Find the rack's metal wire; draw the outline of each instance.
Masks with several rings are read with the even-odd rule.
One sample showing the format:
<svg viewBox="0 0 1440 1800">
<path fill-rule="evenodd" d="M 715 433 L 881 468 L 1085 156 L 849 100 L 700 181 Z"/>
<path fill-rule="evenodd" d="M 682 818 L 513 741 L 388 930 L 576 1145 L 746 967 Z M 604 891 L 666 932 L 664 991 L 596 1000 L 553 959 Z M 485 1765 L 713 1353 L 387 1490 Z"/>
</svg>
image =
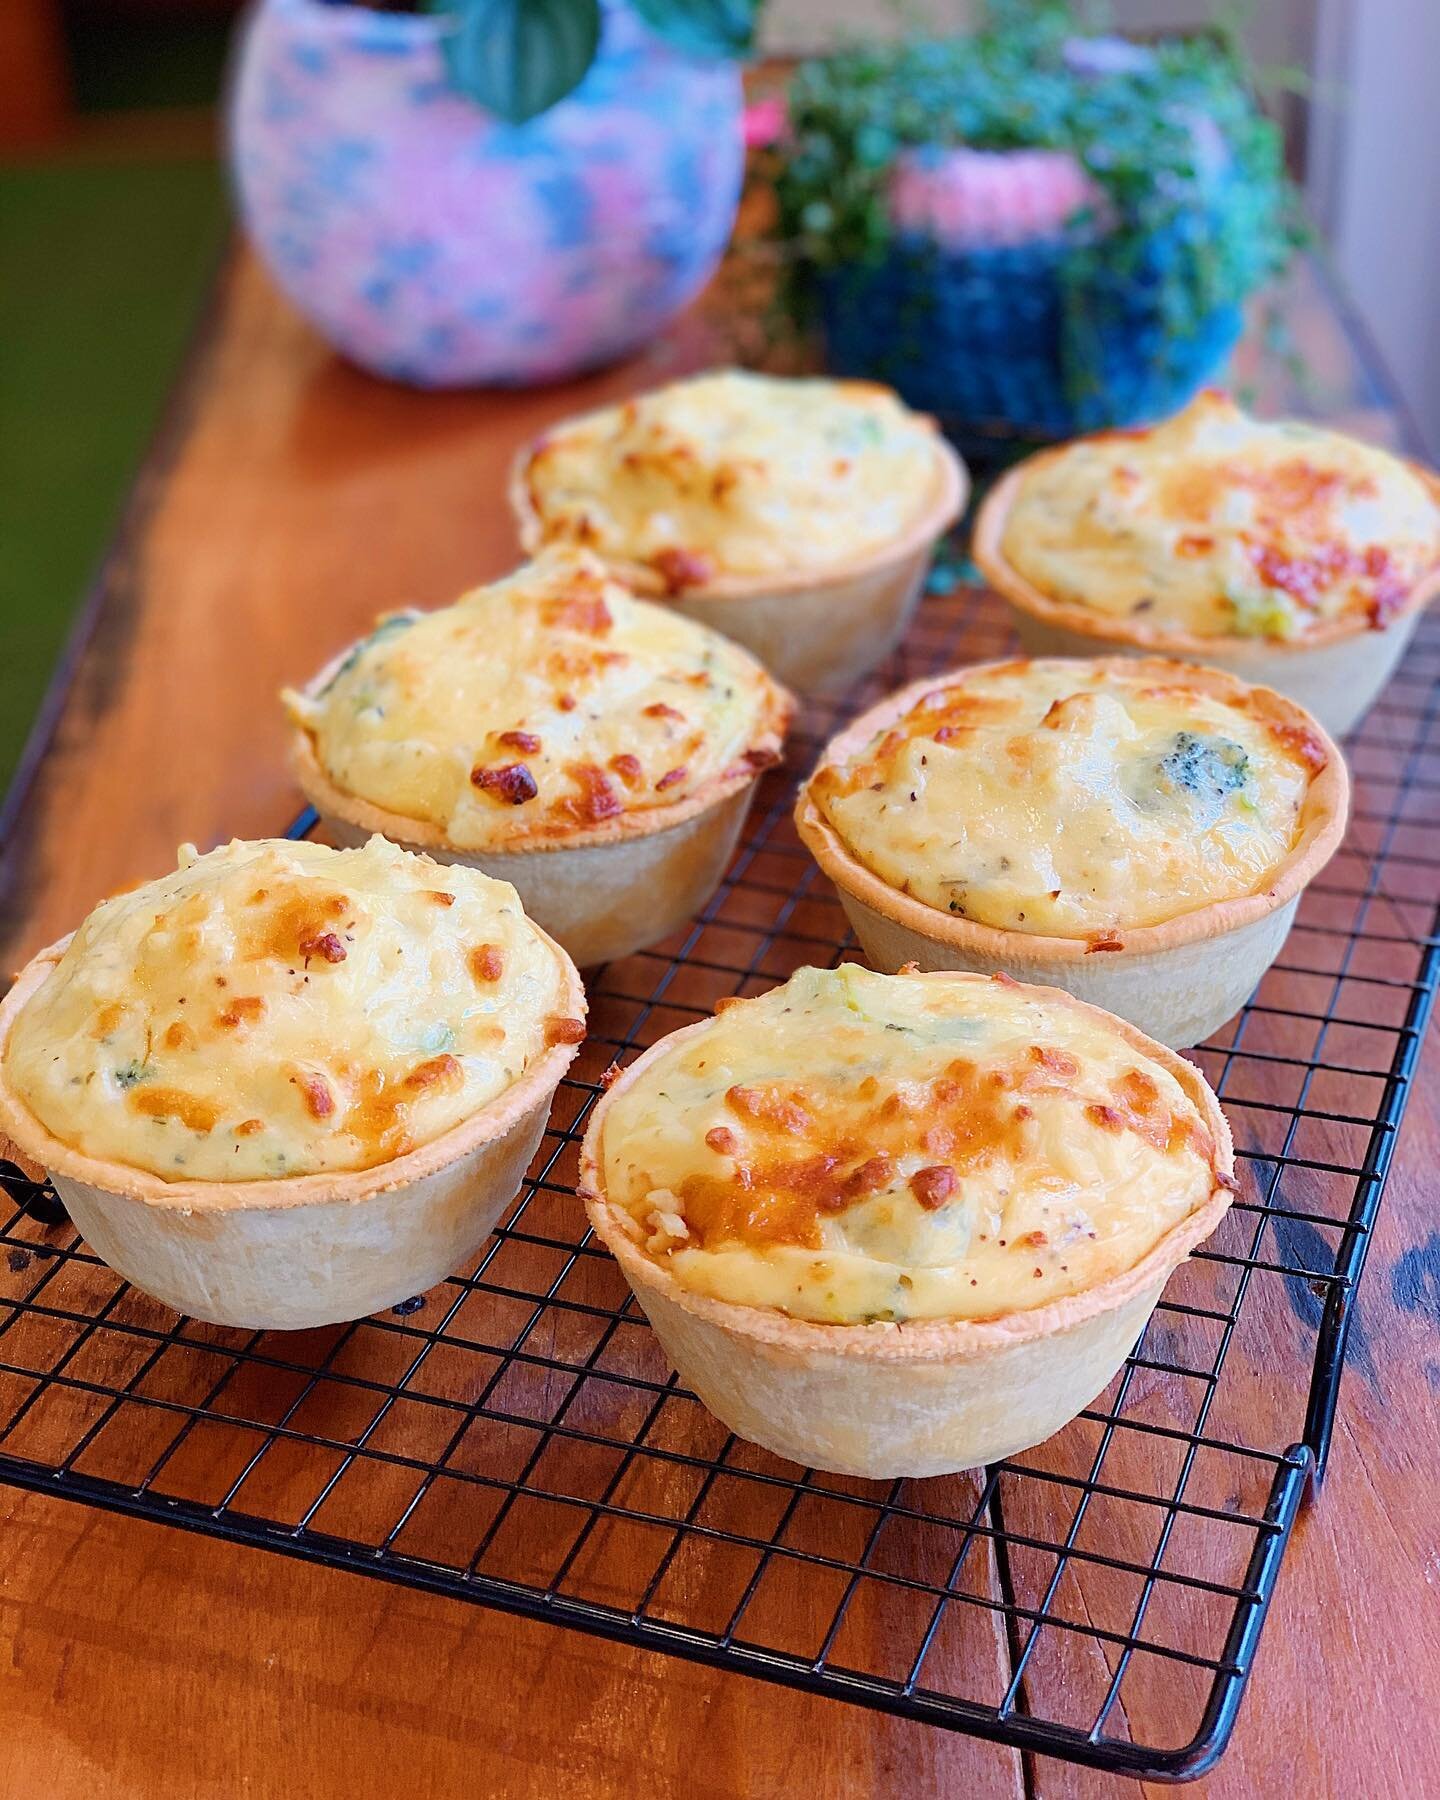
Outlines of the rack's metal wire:
<svg viewBox="0 0 1440 1800">
<path fill-rule="evenodd" d="M 851 955 L 839 907 L 788 823 L 794 777 L 846 713 L 902 679 L 1008 649 L 995 603 L 968 591 L 927 601 L 901 653 L 843 708 L 810 707 L 784 770 L 768 777 L 741 850 L 712 902 L 676 940 L 606 969 L 592 985 L 591 1032 L 520 1197 L 472 1267 L 392 1313 L 329 1330 L 287 1335 L 225 1330 L 176 1317 L 111 1274 L 78 1239 L 52 1193 L 5 1167 L 0 1223 L 0 1480 L 526 1614 L 1111 1770 L 1178 1780 L 1207 1768 L 1227 1742 L 1293 1522 L 1328 1448 L 1355 1293 L 1440 968 L 1436 827 L 1440 820 L 1440 625 L 1423 628 L 1387 695 L 1349 745 L 1357 799 L 1345 848 L 1306 895 L 1284 954 L 1239 1018 L 1194 1054 L 1228 1107 L 1246 1179 L 1224 1228 L 1175 1278 L 1118 1382 L 1066 1432 L 1014 1462 L 946 1480 L 866 1484 L 795 1469 L 725 1433 L 671 1375 L 614 1265 L 588 1238 L 572 1189 L 576 1149 L 603 1070 L 734 993 L 758 993 L 801 964 Z"/>
</svg>

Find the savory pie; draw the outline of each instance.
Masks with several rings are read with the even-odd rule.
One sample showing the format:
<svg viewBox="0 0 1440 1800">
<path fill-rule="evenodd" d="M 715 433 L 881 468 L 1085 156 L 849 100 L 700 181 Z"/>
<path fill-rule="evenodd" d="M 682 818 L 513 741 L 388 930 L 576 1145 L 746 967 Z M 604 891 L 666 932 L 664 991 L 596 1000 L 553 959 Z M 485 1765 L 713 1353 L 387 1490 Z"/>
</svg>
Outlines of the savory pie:
<svg viewBox="0 0 1440 1800">
<path fill-rule="evenodd" d="M 995 662 L 917 683 L 886 699 L 832 741 L 799 799 L 799 833 L 831 879 L 872 963 L 891 970 L 908 961 L 1051 981 L 1126 1018 L 1169 1045 L 1193 1044 L 1234 1014 L 1281 949 L 1303 887 L 1334 853 L 1343 832 L 1349 786 L 1343 759 L 1330 737 L 1293 702 L 1217 671 L 1158 658 Z"/>
<path fill-rule="evenodd" d="M 235 842 L 201 857 L 185 847 L 177 871 L 100 904 L 71 937 L 34 958 L 0 1006 L 0 1129 L 31 1167 L 48 1172 L 86 1239 L 120 1274 L 179 1309 L 219 1323 L 294 1327 L 357 1317 L 429 1287 L 473 1253 L 513 1195 L 543 1129 L 552 1093 L 584 1034 L 584 993 L 569 957 L 525 916 L 513 889 L 474 870 L 445 867 L 376 838 L 359 850 L 288 841 Z"/>
<path fill-rule="evenodd" d="M 800 969 L 786 984 L 662 1040 L 619 1076 L 593 1112 L 582 1153 L 582 1188 L 595 1229 L 616 1256 L 680 1375 L 729 1428 L 803 1464 L 870 1477 L 935 1474 L 1005 1457 L 1048 1437 L 1103 1390 L 1141 1331 L 1171 1270 L 1218 1224 L 1234 1183 L 1230 1135 L 1214 1097 L 1195 1068 L 1123 1023 L 1058 991 L 970 973 L 878 974 L 847 964 L 834 970 Z"/>
<path fill-rule="evenodd" d="M 866 382 L 768 376 L 728 369 L 676 382 L 632 400 L 558 425 L 522 453 L 513 475 L 512 496 L 526 550 L 557 542 L 591 549 L 630 584 L 747 644 L 781 680 L 802 691 L 843 688 L 879 661 L 897 641 L 916 603 L 935 540 L 960 514 L 967 486 L 964 467 L 928 418 L 909 411 L 892 391 Z"/>
<path fill-rule="evenodd" d="M 654 942 L 690 917 L 714 891 L 736 840 L 760 771 L 778 761 L 793 702 L 742 648 L 669 610 L 634 598 L 589 552 L 557 549 L 443 610 L 395 615 L 329 665 L 304 691 L 283 696 L 296 731 L 291 751 L 300 784 L 336 837 L 354 843 L 375 831 L 448 862 L 470 863 L 514 884 L 530 914 L 584 965 L 609 960 Z"/>
<path fill-rule="evenodd" d="M 1031 651 L 1090 654 L 1100 640 L 1137 651 L 1186 655 L 1275 686 L 1301 700 L 1335 734 L 1350 728 L 1378 693 L 1440 581 L 1440 485 L 1431 473 L 1379 448 L 1311 424 L 1252 420 L 1223 393 L 1206 390 L 1178 415 L 1152 428 L 1100 433 L 1034 456 L 1006 475 L 986 500 L 976 524 L 974 556 L 991 582 L 1016 608 L 1023 641 Z"/>
</svg>

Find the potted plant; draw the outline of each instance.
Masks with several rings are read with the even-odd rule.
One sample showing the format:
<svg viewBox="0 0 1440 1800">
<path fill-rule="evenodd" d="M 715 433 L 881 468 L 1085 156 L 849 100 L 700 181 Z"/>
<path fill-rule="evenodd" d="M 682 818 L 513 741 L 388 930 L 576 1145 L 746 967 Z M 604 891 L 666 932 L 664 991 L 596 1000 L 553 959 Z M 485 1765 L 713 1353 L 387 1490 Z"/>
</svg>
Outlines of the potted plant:
<svg viewBox="0 0 1440 1800">
<path fill-rule="evenodd" d="M 414 0 L 258 0 L 240 39 L 229 100 L 229 150 L 240 210 L 251 240 L 285 292 L 338 350 L 371 371 L 425 387 L 556 379 L 615 359 L 645 343 L 700 288 L 714 268 L 731 232 L 743 172 L 742 93 L 736 58 L 749 43 L 755 0 Z"/>
<path fill-rule="evenodd" d="M 785 310 L 794 321 L 818 325 L 831 370 L 883 379 L 954 426 L 1011 436 L 1054 436 L 1163 416 L 1214 376 L 1240 334 L 1242 301 L 1285 262 L 1298 234 L 1277 129 L 1258 109 L 1231 44 L 1213 34 L 1144 44 L 1078 33 L 1068 4 L 995 5 L 974 37 L 856 48 L 804 65 L 789 86 L 786 128 L 770 149 L 768 175 L 776 190 Z"/>
</svg>

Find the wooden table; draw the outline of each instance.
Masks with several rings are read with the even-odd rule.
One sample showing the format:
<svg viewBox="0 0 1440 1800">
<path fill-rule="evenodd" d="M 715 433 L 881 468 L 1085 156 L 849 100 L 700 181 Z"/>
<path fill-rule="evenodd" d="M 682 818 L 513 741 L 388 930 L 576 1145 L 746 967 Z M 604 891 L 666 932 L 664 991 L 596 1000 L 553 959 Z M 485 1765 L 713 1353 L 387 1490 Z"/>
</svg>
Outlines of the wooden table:
<svg viewBox="0 0 1440 1800">
<path fill-rule="evenodd" d="M 1114 1780 L 911 1723 L 251 1550 L 0 1489 L 0 1796 L 13 1797 L 409 1794 L 731 1794 L 1080 1795 L 1116 1787 Z M 228 261 L 158 443 L 150 455 L 10 816 L 0 896 L 0 939 L 8 967 L 68 927 L 103 893 L 166 868 L 178 841 L 275 832 L 296 809 L 274 696 L 386 608 L 436 605 L 512 563 L 516 547 L 500 495 L 511 450 L 549 420 L 713 359 L 710 329 L 692 317 L 636 364 L 565 388 L 526 394 L 423 395 L 381 385 L 337 362 L 290 312 L 246 255 Z M 1440 1792 L 1440 1550 L 1437 1534 L 1440 1247 L 1432 1176 L 1440 1146 L 1440 1048 L 1432 1034 L 1404 1130 L 1358 1312 L 1363 1350 L 1347 1381 L 1328 1485 L 1298 1526 L 1231 1751 L 1197 1790 L 1216 1797 L 1284 1790 L 1303 1796 Z M 1352 336 L 1308 278 L 1288 302 L 1327 413 L 1380 436 L 1399 430 L 1394 411 L 1359 379 Z M 1248 349 L 1240 373 L 1274 406 L 1295 398 L 1285 367 Z"/>
</svg>

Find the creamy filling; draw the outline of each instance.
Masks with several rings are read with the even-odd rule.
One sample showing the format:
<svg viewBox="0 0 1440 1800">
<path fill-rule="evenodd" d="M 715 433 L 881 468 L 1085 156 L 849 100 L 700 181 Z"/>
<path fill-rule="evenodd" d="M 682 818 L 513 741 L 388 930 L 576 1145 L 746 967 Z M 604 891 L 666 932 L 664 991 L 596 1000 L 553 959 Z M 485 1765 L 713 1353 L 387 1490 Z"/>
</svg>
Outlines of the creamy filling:
<svg viewBox="0 0 1440 1800">
<path fill-rule="evenodd" d="M 606 1197 L 628 1217 L 635 1239 L 689 1291 L 823 1323 L 993 1318 L 1078 1294 L 1134 1266 L 1164 1234 L 1210 1198 L 1214 1144 L 1199 1109 L 1172 1075 L 1092 1012 L 1042 999 L 1014 983 L 971 976 L 881 976 L 849 964 L 836 971 L 804 969 L 771 993 L 731 1007 L 656 1062 L 609 1104 L 601 1148 Z"/>
<path fill-rule="evenodd" d="M 1430 490 L 1414 470 L 1380 449 L 1310 425 L 1249 420 L 1227 397 L 1211 392 L 1153 430 L 1098 434 L 1038 460 L 1022 481 L 1001 541 L 1006 561 L 1046 596 L 1159 632 L 1296 639 L 1338 619 L 1383 626 L 1440 559 L 1440 513 Z"/>
<path fill-rule="evenodd" d="M 761 575 L 840 563 L 881 550 L 901 536 L 934 500 L 940 471 L 931 422 L 907 410 L 890 391 L 864 382 L 779 378 L 728 370 L 672 384 L 624 404 L 564 424 L 542 441 L 525 472 L 528 493 L 546 541 L 583 545 L 606 557 L 650 566 L 675 593 L 722 575 Z"/>
<path fill-rule="evenodd" d="M 363 849 L 336 851 L 314 843 L 236 842 L 202 857 L 184 851 L 178 871 L 105 902 L 90 915 L 15 1021 L 5 1056 L 11 1086 L 51 1134 L 82 1153 L 175 1180 L 230 1182 L 369 1168 L 430 1141 L 504 1094 L 550 1044 L 583 1036 L 583 1022 L 567 1014 L 562 959 L 525 916 L 513 888 L 470 869 L 441 866 L 375 838 Z"/>
<path fill-rule="evenodd" d="M 810 791 L 854 857 L 889 885 L 949 916 L 1024 933 L 1080 937 L 1157 924 L 1207 905 L 1260 891 L 1292 851 L 1310 820 L 1310 783 L 1327 756 L 1320 739 L 1254 708 L 1228 703 L 1138 661 L 1132 674 L 1056 661 L 998 665 L 958 676 L 938 686 L 845 767 L 823 770 Z"/>
<path fill-rule="evenodd" d="M 344 791 L 400 816 L 434 825 L 459 849 L 503 848 L 590 832 L 635 811 L 674 808 L 728 770 L 750 771 L 775 758 L 775 689 L 752 659 L 731 642 L 666 608 L 637 601 L 589 555 L 558 550 L 444 610 L 389 619 L 350 652 L 320 692 L 285 695 L 292 719 L 309 734 L 324 772 Z"/>
</svg>

